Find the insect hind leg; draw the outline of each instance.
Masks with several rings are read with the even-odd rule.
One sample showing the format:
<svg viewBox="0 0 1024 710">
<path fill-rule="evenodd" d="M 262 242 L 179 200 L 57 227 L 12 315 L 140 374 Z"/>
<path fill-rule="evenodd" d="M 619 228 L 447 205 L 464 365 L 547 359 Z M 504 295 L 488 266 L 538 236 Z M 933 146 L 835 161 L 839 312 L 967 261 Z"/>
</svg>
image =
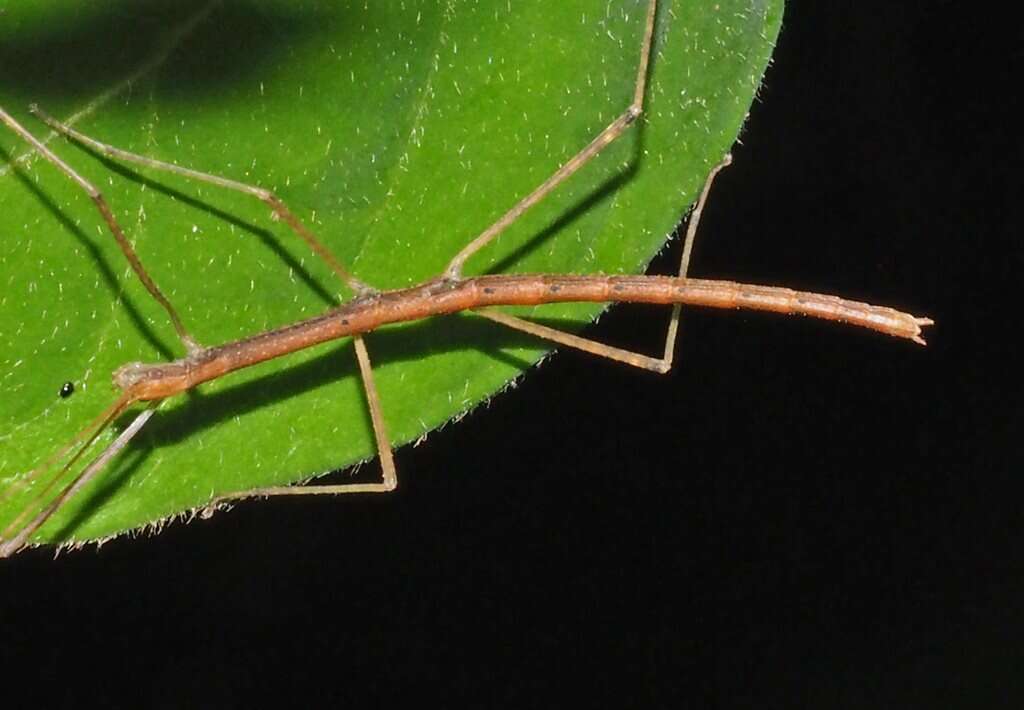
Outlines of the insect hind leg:
<svg viewBox="0 0 1024 710">
<path fill-rule="evenodd" d="M 662 357 L 655 357 L 612 346 L 510 315 L 496 309 L 480 309 L 471 311 L 475 314 L 516 330 L 565 346 L 629 365 L 661 374 L 667 373 L 673 365 L 681 308 L 681 304 L 674 304 L 666 333 Z M 731 155 L 727 155 L 710 172 L 691 213 L 687 229 L 677 276 L 686 278 L 692 251 L 701 216 L 714 180 L 720 171 L 731 164 Z"/>
</svg>

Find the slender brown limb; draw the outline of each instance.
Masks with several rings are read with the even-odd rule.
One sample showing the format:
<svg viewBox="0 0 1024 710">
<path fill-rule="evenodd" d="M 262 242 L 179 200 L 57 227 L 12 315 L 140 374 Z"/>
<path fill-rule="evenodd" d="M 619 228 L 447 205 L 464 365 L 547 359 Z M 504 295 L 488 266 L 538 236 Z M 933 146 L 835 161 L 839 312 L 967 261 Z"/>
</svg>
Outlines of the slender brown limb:
<svg viewBox="0 0 1024 710">
<path fill-rule="evenodd" d="M 633 99 L 625 111 L 594 138 L 589 144 L 557 170 L 546 180 L 456 254 L 445 269 L 445 277 L 453 281 L 461 278 L 463 267 L 467 259 L 491 242 L 528 210 L 542 200 L 625 132 L 642 114 L 648 65 L 652 42 L 657 0 L 650 0 L 647 11 L 644 34 L 640 51 L 640 59 Z"/>
<path fill-rule="evenodd" d="M 614 347 L 586 338 L 548 327 L 492 309 L 473 310 L 473 313 L 511 328 L 566 346 L 629 365 L 663 374 L 669 371 L 673 365 L 675 343 L 677 336 L 681 305 L 677 303 L 673 305 L 666 334 L 663 357 L 656 358 L 629 350 Z M 679 277 L 686 277 L 693 245 L 704 206 L 715 178 L 720 171 L 731 163 L 731 155 L 727 154 L 719 164 L 709 173 L 699 198 L 690 216 L 678 273 Z"/>
<path fill-rule="evenodd" d="M 94 185 L 79 174 L 26 129 L 0 106 L 0 120 L 38 151 L 43 157 L 64 173 L 88 195 L 96 207 L 125 257 L 140 280 L 152 296 L 166 311 L 180 339 L 190 353 L 202 349 L 185 327 L 176 310 L 155 283 L 146 271 L 132 245 L 125 235 L 102 194 Z"/>
<path fill-rule="evenodd" d="M 383 481 L 375 491 L 385 492 L 394 490 L 397 486 L 397 476 L 390 441 L 385 422 L 378 392 L 373 375 L 372 365 L 362 336 L 354 337 L 354 346 L 367 400 L 377 446 L 382 465 Z"/>
<path fill-rule="evenodd" d="M 360 372 L 363 383 L 382 470 L 382 481 L 378 483 L 354 483 L 342 484 L 265 487 L 221 495 L 214 499 L 207 507 L 215 507 L 221 502 L 257 497 L 308 495 L 337 495 L 359 493 L 385 493 L 393 491 L 397 486 L 397 476 L 390 442 L 376 385 L 373 376 L 372 365 L 362 336 L 356 336 L 353 340 Z"/>
<path fill-rule="evenodd" d="M 167 172 L 255 197 L 270 207 L 276 218 L 286 223 L 341 279 L 351 289 L 357 294 L 364 294 L 374 290 L 351 274 L 331 251 L 286 205 L 276 194 L 269 190 L 216 175 L 195 170 L 127 151 L 102 142 L 86 135 L 52 117 L 34 104 L 30 106 L 30 112 L 56 131 L 109 157 Z"/>
<path fill-rule="evenodd" d="M 513 329 L 568 347 L 632 366 L 662 374 L 668 370 L 661 358 L 656 358 L 632 351 L 611 346 L 561 330 L 545 326 L 493 309 L 479 309 L 471 312 L 477 315 Z"/>
<path fill-rule="evenodd" d="M 697 201 L 689 217 L 678 273 L 679 278 L 685 278 L 688 272 L 693 246 L 704 208 L 714 181 L 718 174 L 732 163 L 732 154 L 726 154 L 720 162 L 711 171 L 707 177 Z M 661 360 L 665 373 L 672 367 L 682 304 L 673 305 L 667 330 L 663 355 Z"/>
</svg>

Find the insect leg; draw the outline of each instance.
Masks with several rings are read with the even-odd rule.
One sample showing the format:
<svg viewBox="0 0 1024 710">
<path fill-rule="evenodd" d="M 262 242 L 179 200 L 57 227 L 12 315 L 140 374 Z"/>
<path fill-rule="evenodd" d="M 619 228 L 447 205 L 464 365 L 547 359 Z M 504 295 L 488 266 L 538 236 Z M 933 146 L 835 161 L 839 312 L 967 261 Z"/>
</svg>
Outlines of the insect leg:
<svg viewBox="0 0 1024 710">
<path fill-rule="evenodd" d="M 545 181 L 455 255 L 446 268 L 444 274 L 447 278 L 455 280 L 461 278 L 462 268 L 467 259 L 496 238 L 530 208 L 542 200 L 625 132 L 642 114 L 645 89 L 652 42 L 657 0 L 649 0 L 639 65 L 632 103 L 589 144 L 564 164 Z"/>
<path fill-rule="evenodd" d="M 640 368 L 663 374 L 670 370 L 674 359 L 674 349 L 678 328 L 681 305 L 675 304 L 672 309 L 662 357 L 658 358 L 615 347 L 513 316 L 495 309 L 482 309 L 471 311 L 475 314 L 506 326 L 559 344 Z M 691 213 L 684 243 L 678 275 L 684 278 L 687 274 L 693 245 L 704 206 L 715 178 L 720 171 L 731 163 L 731 155 L 726 155 L 721 162 L 712 169 L 707 178 L 701 193 Z"/>
<path fill-rule="evenodd" d="M 693 246 L 700 221 L 711 187 L 719 172 L 730 165 L 732 161 L 732 154 L 726 154 L 723 158 L 709 173 L 696 203 L 689 217 L 678 273 L 679 278 L 687 276 Z M 666 372 L 672 367 L 682 304 L 673 305 L 665 341 L 663 354 L 661 361 L 662 371 Z"/>
<path fill-rule="evenodd" d="M 120 149 L 90 137 L 48 115 L 34 104 L 29 110 L 54 130 L 108 157 L 167 172 L 255 197 L 270 207 L 276 219 L 283 221 L 297 235 L 336 273 L 347 286 L 357 294 L 372 292 L 371 288 L 353 276 L 323 242 L 270 190 L 243 183 L 220 176 L 191 169 Z"/>
<path fill-rule="evenodd" d="M 362 336 L 354 336 L 354 344 L 369 409 L 383 474 L 381 482 L 293 486 L 279 486 L 260 488 L 217 496 L 207 508 L 215 508 L 217 504 L 227 501 L 255 497 L 265 497 L 285 495 L 335 495 L 357 493 L 384 493 L 393 491 L 397 486 L 397 478 L 392 449 L 384 420 L 379 396 L 372 373 L 372 365 Z"/>
<path fill-rule="evenodd" d="M 202 349 L 184 326 L 176 310 L 151 278 L 112 212 L 102 193 L 90 182 L 84 178 L 54 153 L 5 111 L 0 107 L 0 120 L 38 151 L 44 158 L 63 172 L 84 191 L 86 192 L 97 208 L 111 233 L 136 274 L 151 295 L 166 311 L 179 337 L 190 354 Z"/>
</svg>

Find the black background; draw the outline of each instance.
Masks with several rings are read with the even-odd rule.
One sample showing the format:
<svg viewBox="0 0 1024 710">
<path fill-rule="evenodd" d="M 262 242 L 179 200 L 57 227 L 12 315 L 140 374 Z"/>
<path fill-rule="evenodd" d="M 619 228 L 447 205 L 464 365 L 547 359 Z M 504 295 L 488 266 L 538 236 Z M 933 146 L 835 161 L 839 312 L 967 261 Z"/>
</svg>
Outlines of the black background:
<svg viewBox="0 0 1024 710">
<path fill-rule="evenodd" d="M 445 698 L 487 706 L 529 706 L 598 701 L 616 707 L 1019 707 L 1024 700 L 1024 568 L 1021 532 L 1017 295 L 1010 294 L 1024 261 L 1016 218 L 1020 196 L 1019 62 L 1022 31 L 950 3 L 790 3 L 776 56 L 730 167 L 715 186 L 696 251 L 693 274 L 832 291 L 934 317 L 927 348 L 828 324 L 762 315 L 698 312 L 685 315 L 676 370 L 664 378 L 570 353 L 558 354 L 490 406 L 398 456 L 401 489 L 390 497 L 252 502 L 207 521 L 174 525 L 153 539 L 118 541 L 53 561 L 45 550 L 25 553 L 0 565 L 0 649 L 5 689 L 24 687 L 43 705 L 235 706 L 353 700 L 371 705 Z M 593 337 L 655 352 L 665 313 L 656 309 L 618 308 L 603 318 Z M 675 250 L 661 256 L 651 270 L 669 272 Z"/>
</svg>

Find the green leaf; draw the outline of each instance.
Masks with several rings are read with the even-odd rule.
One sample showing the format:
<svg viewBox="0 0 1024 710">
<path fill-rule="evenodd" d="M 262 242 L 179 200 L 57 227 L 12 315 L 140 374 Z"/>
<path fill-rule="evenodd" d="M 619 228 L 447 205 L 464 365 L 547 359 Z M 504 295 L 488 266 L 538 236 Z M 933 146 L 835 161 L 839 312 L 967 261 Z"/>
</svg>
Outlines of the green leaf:
<svg viewBox="0 0 1024 710">
<path fill-rule="evenodd" d="M 404 287 L 437 274 L 457 251 L 589 141 L 630 103 L 647 3 L 642 0 L 518 0 L 514 2 L 296 2 L 292 1 L 66 4 L 49 0 L 5 7 L 0 25 L 0 104 L 42 137 L 50 135 L 24 111 L 32 101 L 86 133 L 126 149 L 275 190 L 363 280 L 379 288 Z M 109 373 L 127 361 L 157 362 L 184 354 L 166 317 L 135 279 L 88 198 L 48 163 L 31 157 L 15 135 L 0 131 L 0 481 L 6 488 L 0 521 L 5 526 L 40 487 L 10 486 L 55 452 L 114 399 Z M 467 272 L 640 272 L 677 225 L 708 172 L 733 143 L 762 76 L 779 27 L 783 0 L 720 0 L 713 2 L 660 2 L 645 119 L 467 265 Z M 300 480 L 374 456 L 371 430 L 350 341 L 333 343 L 240 372 L 165 404 L 144 431 L 93 485 L 71 500 L 34 538 L 38 542 L 97 539 L 201 507 L 215 494 Z M 49 145 L 103 190 L 150 272 L 203 344 L 217 344 L 319 313 L 348 293 L 300 241 L 251 198 L 148 170 L 113 164 L 55 137 Z M 543 355 L 545 346 L 465 314 L 382 330 L 366 338 L 394 444 L 410 442 L 489 398 Z M 567 305 L 526 311 L 576 331 L 596 316 L 600 307 Z M 57 396 L 66 380 L 75 384 L 73 397 Z M 93 449 L 111 441 L 124 418 Z"/>
</svg>

